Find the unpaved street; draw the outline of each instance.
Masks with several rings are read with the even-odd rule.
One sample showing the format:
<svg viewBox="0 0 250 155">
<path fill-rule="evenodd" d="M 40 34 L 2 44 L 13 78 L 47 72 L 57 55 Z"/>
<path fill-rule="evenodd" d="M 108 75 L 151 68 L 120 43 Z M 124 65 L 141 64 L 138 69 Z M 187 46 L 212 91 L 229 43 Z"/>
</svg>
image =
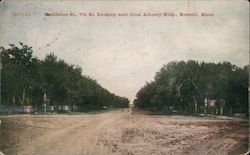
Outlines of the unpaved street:
<svg viewBox="0 0 250 155">
<path fill-rule="evenodd" d="M 132 115 L 129 109 L 114 111 L 98 114 L 70 115 L 23 115 L 1 116 L 2 123 L 1 128 L 1 151 L 6 154 L 29 155 L 121 155 L 164 155 L 183 154 L 228 155 L 233 155 L 244 153 L 247 149 L 247 143 L 248 125 L 247 121 L 236 119 L 228 119 L 208 118 L 196 117 L 174 116 L 138 115 Z"/>
</svg>

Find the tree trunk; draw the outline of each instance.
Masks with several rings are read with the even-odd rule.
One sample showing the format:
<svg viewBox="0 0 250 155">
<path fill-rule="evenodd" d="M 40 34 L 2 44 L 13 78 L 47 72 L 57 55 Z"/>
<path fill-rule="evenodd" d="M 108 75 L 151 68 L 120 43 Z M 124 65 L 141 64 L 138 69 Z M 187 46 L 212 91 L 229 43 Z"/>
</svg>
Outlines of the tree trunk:
<svg viewBox="0 0 250 155">
<path fill-rule="evenodd" d="M 22 106 L 23 106 L 26 98 L 25 95 L 25 89 L 23 89 L 23 91 L 22 98 L 19 97 L 19 101 Z"/>
<path fill-rule="evenodd" d="M 193 97 L 194 101 L 195 108 L 194 106 L 195 110 L 195 115 L 197 115 L 198 114 L 197 109 L 197 101 L 195 97 Z"/>
<path fill-rule="evenodd" d="M 16 105 L 15 102 L 15 93 L 14 91 L 12 101 L 12 105 Z"/>
<path fill-rule="evenodd" d="M 232 107 L 230 107 L 229 110 L 229 115 L 232 115 Z"/>
<path fill-rule="evenodd" d="M 220 109 L 220 115 L 223 115 L 223 106 L 221 104 Z"/>
</svg>

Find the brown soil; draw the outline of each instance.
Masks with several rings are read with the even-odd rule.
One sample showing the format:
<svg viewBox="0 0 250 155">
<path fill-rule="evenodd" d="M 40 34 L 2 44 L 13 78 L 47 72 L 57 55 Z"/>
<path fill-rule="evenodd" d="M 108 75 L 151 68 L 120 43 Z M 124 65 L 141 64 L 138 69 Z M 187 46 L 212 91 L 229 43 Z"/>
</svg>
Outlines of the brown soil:
<svg viewBox="0 0 250 155">
<path fill-rule="evenodd" d="M 184 154 L 191 155 L 195 154 L 212 155 L 234 155 L 241 154 L 247 151 L 248 145 L 248 121 L 239 119 L 221 119 L 215 118 L 175 116 L 139 115 L 131 115 L 130 110 L 126 110 L 114 111 L 100 114 L 90 115 L 23 115 L 1 116 L 2 123 L 1 126 L 1 151 L 8 155 L 68 155 L 161 155 L 179 155 Z"/>
</svg>

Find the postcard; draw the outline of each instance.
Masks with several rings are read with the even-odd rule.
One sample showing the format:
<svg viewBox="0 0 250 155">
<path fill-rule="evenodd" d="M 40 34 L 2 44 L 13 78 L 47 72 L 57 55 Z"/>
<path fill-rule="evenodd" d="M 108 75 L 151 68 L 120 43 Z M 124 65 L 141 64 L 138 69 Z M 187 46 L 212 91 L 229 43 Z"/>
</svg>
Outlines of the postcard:
<svg viewBox="0 0 250 155">
<path fill-rule="evenodd" d="M 245 0 L 157 0 L 93 0 L 1 0 L 0 5 L 0 48 L 1 54 L 0 139 L 0 154 L 7 155 L 143 155 L 239 155 L 247 154 L 249 149 L 249 97 L 249 2 Z"/>
</svg>

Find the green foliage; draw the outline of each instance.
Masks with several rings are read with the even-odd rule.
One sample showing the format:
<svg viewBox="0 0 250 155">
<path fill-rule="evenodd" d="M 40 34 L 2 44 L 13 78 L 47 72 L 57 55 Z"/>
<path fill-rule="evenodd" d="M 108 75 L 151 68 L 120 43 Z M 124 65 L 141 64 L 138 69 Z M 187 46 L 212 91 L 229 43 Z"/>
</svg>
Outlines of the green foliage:
<svg viewBox="0 0 250 155">
<path fill-rule="evenodd" d="M 50 105 L 73 105 L 81 107 L 81 110 L 90 110 L 101 109 L 104 107 L 123 108 L 128 107 L 129 101 L 127 98 L 116 96 L 101 86 L 94 80 L 87 76 L 83 76 L 81 67 L 69 65 L 62 60 L 58 60 L 56 56 L 52 53 L 46 56 L 44 60 L 39 60 L 36 58 L 32 57 L 33 49 L 21 43 L 19 47 L 11 44 L 9 49 L 2 48 L 1 55 L 2 71 L 1 82 L 2 86 L 1 91 L 1 104 L 8 105 L 30 105 L 41 106 L 43 102 L 43 95 L 45 92 L 50 100 Z"/>
<path fill-rule="evenodd" d="M 145 84 L 138 92 L 134 101 L 136 107 L 162 111 L 169 109 L 173 109 L 183 114 L 191 114 L 195 112 L 195 104 L 197 104 L 200 113 L 204 108 L 204 98 L 214 99 L 218 100 L 217 109 L 221 106 L 225 109 L 227 113 L 233 112 L 247 113 L 248 107 L 248 66 L 240 68 L 228 62 L 218 63 L 219 64 L 201 62 L 201 63 L 191 60 L 186 62 L 182 61 L 178 62 L 172 62 L 165 65 L 156 73 L 154 81 Z"/>
</svg>

